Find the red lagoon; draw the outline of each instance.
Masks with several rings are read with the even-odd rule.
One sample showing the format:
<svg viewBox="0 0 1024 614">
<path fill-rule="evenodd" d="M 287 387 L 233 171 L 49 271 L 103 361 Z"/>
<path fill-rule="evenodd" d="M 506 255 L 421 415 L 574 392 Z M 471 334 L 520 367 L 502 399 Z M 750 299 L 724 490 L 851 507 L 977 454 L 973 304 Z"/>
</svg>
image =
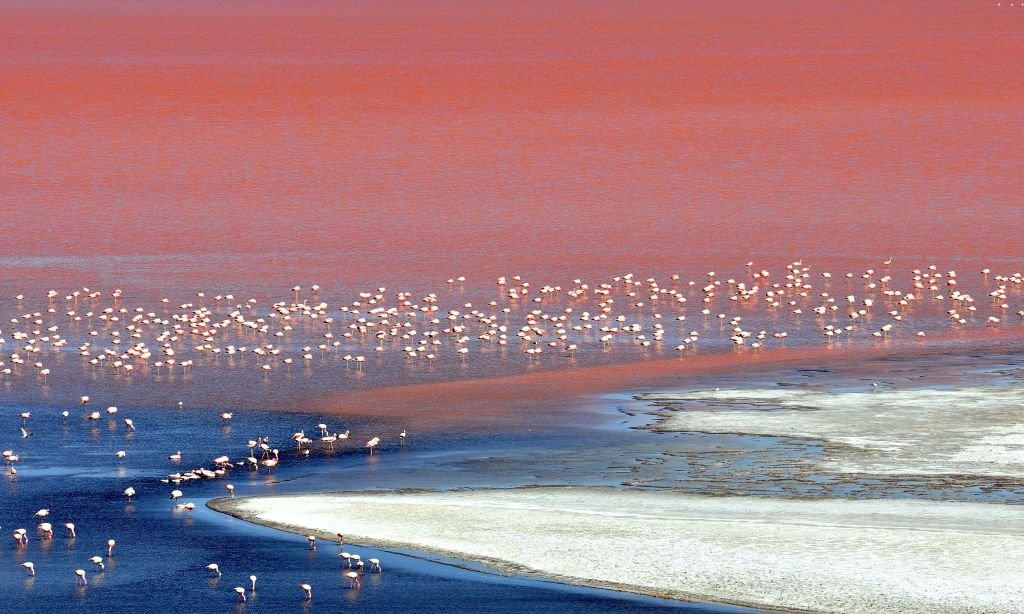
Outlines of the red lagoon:
<svg viewBox="0 0 1024 614">
<path fill-rule="evenodd" d="M 902 269 L 933 264 L 975 274 L 984 266 L 1013 273 L 1024 256 L 1019 143 L 1024 142 L 1024 66 L 1019 55 L 1024 9 L 994 2 L 646 2 L 626 4 L 572 1 L 562 2 L 28 2 L 0 1 L 0 221 L 0 296 L 89 287 L 123 287 L 149 300 L 203 289 L 274 298 L 296 283 L 349 291 L 379 286 L 427 291 L 449 276 L 467 275 L 466 292 L 479 296 L 500 275 L 522 274 L 540 284 L 623 274 L 702 278 L 706 271 L 739 270 L 748 259 L 773 270 L 800 258 L 828 270 L 862 271 L 892 257 Z M 514 384 L 543 397 L 550 383 L 581 392 L 632 385 L 629 368 L 607 366 L 577 380 Z M 385 400 L 366 390 L 340 400 L 355 406 L 402 405 L 400 387 Z M 478 378 L 498 392 L 460 391 L 482 408 L 502 389 L 489 372 Z M 332 405 L 321 396 L 301 404 Z"/>
<path fill-rule="evenodd" d="M 1019 144 L 1024 138 L 1024 67 L 1019 57 L 1024 11 L 990 2 L 829 3 L 682 2 L 416 2 L 387 3 L 189 2 L 3 2 L 0 24 L 0 187 L 0 253 L 17 279 L 125 280 L 190 287 L 199 282 L 320 283 L 467 273 L 487 278 L 510 271 L 564 277 L 638 269 L 657 272 L 691 264 L 722 267 L 754 259 L 779 264 L 798 258 L 876 261 L 893 255 L 1012 261 L 1023 256 Z"/>
</svg>

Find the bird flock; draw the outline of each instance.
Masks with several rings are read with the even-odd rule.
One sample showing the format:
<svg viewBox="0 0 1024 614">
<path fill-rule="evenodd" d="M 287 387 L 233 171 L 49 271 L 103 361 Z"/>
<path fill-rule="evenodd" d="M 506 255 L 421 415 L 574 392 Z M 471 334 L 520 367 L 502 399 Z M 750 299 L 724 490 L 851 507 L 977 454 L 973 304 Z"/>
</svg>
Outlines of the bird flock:
<svg viewBox="0 0 1024 614">
<path fill-rule="evenodd" d="M 364 572 L 382 574 L 383 570 L 379 558 L 369 558 L 365 563 L 359 554 L 344 551 L 344 535 L 338 533 L 338 556 L 343 562 L 343 569 L 349 569 L 343 575 L 349 582 L 349 588 L 358 589 L 362 587 L 361 577 Z M 313 596 L 311 584 L 303 582 L 296 585 L 303 591 L 304 600 L 312 600 Z M 244 603 L 248 600 L 246 586 L 235 586 L 231 590 L 239 597 L 239 601 Z M 219 578 L 224 575 L 218 563 L 210 563 L 204 567 L 209 572 Z M 317 537 L 309 534 L 306 538 L 312 551 L 317 549 Z M 255 592 L 257 575 L 249 575 L 249 593 Z"/>
<path fill-rule="evenodd" d="M 195 502 L 185 500 L 183 490 L 189 482 L 231 477 L 233 471 L 270 472 L 287 456 L 272 445 L 270 435 L 259 435 L 244 442 L 245 452 L 233 458 L 227 454 L 218 455 L 207 464 L 184 471 L 174 471 L 159 479 L 159 483 L 173 487 L 169 494 L 173 507 L 188 513 L 196 508 Z M 305 430 L 294 432 L 290 438 L 294 447 L 292 457 L 306 457 L 317 445 L 322 451 L 334 450 L 339 441 L 343 445 L 352 440 L 351 432 L 347 430 L 343 433 L 332 432 L 325 421 L 315 425 L 314 437 L 307 436 Z M 344 535 L 338 532 L 338 558 L 351 588 L 357 589 L 362 587 L 361 576 L 365 573 L 383 573 L 380 559 L 370 558 L 364 561 L 360 555 L 344 549 Z M 36 528 L 41 540 L 55 540 L 54 526 L 49 519 L 52 513 L 51 508 L 41 508 L 33 516 L 39 522 Z M 108 539 L 105 556 L 96 555 L 87 559 L 97 574 L 107 572 L 107 564 L 114 555 L 115 539 Z M 91 411 L 89 396 L 81 396 L 79 402 L 82 408 L 81 419 L 90 422 L 94 421 L 96 415 L 116 416 L 120 410 L 115 406 L 108 406 L 104 412 Z M 22 555 L 28 553 L 31 531 L 23 527 L 12 530 L 11 535 Z M 20 461 L 20 455 L 13 450 L 4 450 L 3 456 L 9 477 L 17 478 L 16 464 Z M 371 455 L 382 446 L 381 436 L 364 438 L 362 445 L 351 445 L 354 450 L 362 449 Z M 247 599 L 247 592 L 256 591 L 256 575 L 250 575 L 248 587 L 238 586 L 230 589 L 244 603 Z M 89 579 L 85 569 L 73 569 L 74 585 L 88 587 Z M 170 465 L 180 465 L 186 457 L 180 449 L 166 456 Z M 64 522 L 68 540 L 75 540 L 78 536 L 78 528 L 74 522 Z M 129 486 L 121 492 L 128 505 L 139 494 L 134 486 Z M 21 566 L 29 576 L 35 577 L 39 570 L 33 561 L 23 561 Z M 31 412 L 20 412 L 21 430 L 28 433 L 26 426 L 31 425 Z M 220 578 L 224 574 L 219 564 L 211 563 L 204 569 Z M 137 430 L 133 419 L 125 418 L 121 421 L 127 434 Z M 234 412 L 220 412 L 218 416 L 223 424 L 235 418 Z M 407 431 L 403 430 L 397 437 L 399 447 L 407 445 Z M 312 551 L 317 549 L 317 537 L 309 534 L 306 538 Z M 302 583 L 305 599 L 312 599 L 312 589 L 308 583 Z M 122 449 L 113 454 L 119 463 L 129 457 Z M 229 497 L 235 497 L 235 486 L 229 482 L 224 484 Z M 66 423 L 71 413 L 63 410 L 61 417 Z M 154 481 L 150 492 L 158 490 Z"/>
<path fill-rule="evenodd" d="M 36 528 L 41 540 L 51 541 L 55 539 L 54 526 L 48 519 L 51 514 L 50 508 L 43 508 L 34 513 L 34 519 L 40 521 Z M 112 558 L 116 540 L 108 538 L 106 556 L 95 555 L 87 559 L 100 573 L 106 569 L 106 560 Z M 30 540 L 29 531 L 25 528 L 18 528 L 11 531 L 11 536 L 14 540 L 18 549 L 23 552 L 28 549 Z M 75 569 L 73 572 L 75 585 L 88 586 L 88 579 L 85 569 Z M 67 540 L 75 540 L 78 536 L 75 523 L 66 522 L 62 524 L 67 532 Z M 20 564 L 29 576 L 37 576 L 36 564 L 31 561 L 25 561 Z M 5 457 L 9 454 L 5 452 Z"/>
<path fill-rule="evenodd" d="M 269 373 L 299 365 L 342 366 L 358 373 L 391 355 L 402 356 L 408 366 L 445 360 L 465 362 L 478 355 L 507 364 L 532 365 L 549 357 L 588 355 L 625 347 L 642 353 L 670 348 L 684 356 L 701 346 L 756 351 L 787 343 L 793 333 L 812 343 L 815 336 L 830 344 L 847 338 L 870 342 L 898 337 L 925 338 L 927 330 L 962 330 L 972 326 L 1000 327 L 1024 319 L 1019 297 L 1024 277 L 1021 273 L 994 274 L 987 268 L 971 274 L 980 284 L 973 291 L 963 288 L 957 270 L 940 270 L 935 264 L 894 272 L 891 258 L 874 268 L 842 273 L 816 271 L 802 261 L 791 262 L 775 273 L 748 262 L 742 274 L 727 276 L 708 271 L 686 281 L 676 273 L 662 279 L 625 274 L 590 283 L 578 278 L 565 285 L 536 285 L 517 275 L 496 278 L 490 291 L 466 288 L 465 276 L 449 278 L 443 291 L 431 292 L 390 291 L 383 285 L 328 304 L 321 286 L 293 287 L 286 299 L 263 305 L 255 298 L 240 299 L 231 293 L 195 292 L 188 302 L 172 304 L 168 297 L 147 305 L 133 303 L 120 288 L 108 293 L 83 287 L 63 294 L 51 289 L 32 304 L 22 293 L 6 303 L 15 307 L 0 342 L 14 345 L 0 355 L 0 378 L 46 385 L 59 371 L 73 371 L 74 361 L 54 361 L 54 357 L 77 356 L 82 368 L 127 382 L 142 377 L 183 375 L 197 369 Z M 483 297 L 477 301 L 464 300 L 467 294 Z"/>
</svg>

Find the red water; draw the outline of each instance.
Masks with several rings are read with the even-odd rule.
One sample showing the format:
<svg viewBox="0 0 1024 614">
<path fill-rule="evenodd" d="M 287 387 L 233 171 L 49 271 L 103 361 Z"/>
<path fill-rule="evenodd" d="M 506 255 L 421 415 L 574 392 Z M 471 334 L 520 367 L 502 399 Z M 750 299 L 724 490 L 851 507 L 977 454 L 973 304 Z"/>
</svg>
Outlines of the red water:
<svg viewBox="0 0 1024 614">
<path fill-rule="evenodd" d="M 143 278 L 141 283 L 359 281 L 538 272 L 562 278 L 592 272 L 651 271 L 808 257 L 872 261 L 890 256 L 1012 261 L 1024 256 L 1020 143 L 1024 142 L 1024 9 L 985 1 L 813 3 L 797 2 L 246 2 L 0 2 L 0 213 L 4 228 L 0 241 L 10 281 Z M 27 255 L 74 259 L 30 260 Z"/>
<path fill-rule="evenodd" d="M 63 292 L 85 285 L 145 294 L 238 289 L 280 298 L 294 283 L 350 290 L 360 284 L 438 289 L 446 278 L 464 274 L 477 289 L 497 276 L 521 273 L 552 282 L 632 271 L 642 276 L 742 268 L 748 259 L 770 268 L 803 257 L 818 267 L 869 267 L 891 256 L 902 270 L 933 263 L 974 273 L 983 265 L 1004 272 L 1020 269 L 1024 254 L 1024 193 L 1020 144 L 1024 142 L 1024 6 L 984 1 L 856 2 L 431 2 L 15 2 L 0 0 L 0 300 L 53 287 Z"/>
</svg>

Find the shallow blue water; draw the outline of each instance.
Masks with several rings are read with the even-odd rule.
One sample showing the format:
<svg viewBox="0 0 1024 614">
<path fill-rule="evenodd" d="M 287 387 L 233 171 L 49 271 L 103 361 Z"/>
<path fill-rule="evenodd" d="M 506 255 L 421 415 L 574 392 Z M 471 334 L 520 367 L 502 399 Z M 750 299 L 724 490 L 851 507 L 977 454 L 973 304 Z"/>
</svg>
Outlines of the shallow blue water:
<svg viewBox="0 0 1024 614">
<path fill-rule="evenodd" d="M 80 407 L 70 407 L 71 417 L 62 420 L 59 407 L 35 407 L 26 425 L 32 436 L 21 439 L 16 407 L 0 408 L 0 448 L 20 454 L 17 477 L 5 475 L 0 483 L 0 522 L 5 536 L 0 544 L 0 586 L 7 611 L 20 612 L 66 609 L 112 612 L 305 611 L 373 610 L 378 611 L 650 611 L 654 610 L 729 611 L 733 609 L 674 602 L 464 569 L 438 558 L 425 559 L 353 545 L 345 549 L 382 560 L 385 573 L 365 575 L 362 589 L 350 589 L 335 544 L 322 543 L 316 552 L 310 551 L 304 538 L 259 527 L 206 509 L 206 500 L 225 495 L 224 483 L 233 483 L 239 495 L 351 489 L 522 485 L 526 483 L 567 483 L 564 466 L 543 453 L 552 448 L 552 434 L 474 436 L 457 433 L 420 439 L 413 434 L 404 449 L 381 432 L 386 441 L 380 454 L 371 457 L 354 442 L 377 427 L 355 422 L 330 426 L 353 431 L 353 443 L 332 452 L 315 451 L 309 458 L 297 457 L 288 435 L 304 428 L 310 433 L 319 416 L 243 412 L 224 425 L 214 409 L 157 410 L 126 407 L 94 424 L 84 419 Z M 245 440 L 265 434 L 282 450 L 282 465 L 271 474 L 235 468 L 229 478 L 182 484 L 183 501 L 197 504 L 189 513 L 167 498 L 174 485 L 159 482 L 167 473 L 203 466 L 218 454 L 246 457 Z M 43 540 L 34 512 L 48 507 L 56 536 Z M 248 585 L 249 574 L 257 575 L 257 590 L 243 606 L 231 588 Z M 32 536 L 27 546 L 18 546 L 8 534 L 21 526 Z M 574 461 L 577 474 L 582 464 L 607 465 L 607 459 L 581 457 Z M 74 569 L 87 571 L 88 586 L 75 586 Z M 313 585 L 313 600 L 305 601 L 299 582 Z M 139 493 L 131 504 L 120 494 L 130 485 Z M 131 416 L 139 430 L 129 434 L 121 420 Z M 30 578 L 20 563 L 33 561 L 38 575 Z M 213 576 L 204 566 L 218 562 L 224 577 Z M 107 567 L 101 572 L 88 559 L 102 555 Z M 105 557 L 107 539 L 116 539 L 113 557 Z M 75 523 L 78 537 L 69 538 L 64 522 Z M 181 449 L 183 461 L 173 464 L 166 456 Z M 617 483 L 612 477 L 585 480 L 589 483 Z M 523 461 L 537 453 L 536 471 Z M 610 433 L 593 431 L 595 443 Z M 632 432 L 627 437 L 652 437 L 648 433 Z M 114 458 L 118 449 L 126 451 L 125 459 Z M 581 449 L 596 447 L 582 438 Z"/>
</svg>

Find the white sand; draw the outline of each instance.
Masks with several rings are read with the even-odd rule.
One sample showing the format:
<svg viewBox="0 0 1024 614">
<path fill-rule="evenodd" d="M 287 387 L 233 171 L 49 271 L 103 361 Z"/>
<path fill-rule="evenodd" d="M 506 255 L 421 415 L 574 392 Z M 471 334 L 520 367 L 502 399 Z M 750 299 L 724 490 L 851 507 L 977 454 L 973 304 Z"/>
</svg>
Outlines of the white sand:
<svg viewBox="0 0 1024 614">
<path fill-rule="evenodd" d="M 843 472 L 865 472 L 887 474 L 948 474 L 1021 476 L 1024 472 L 1024 389 L 991 387 L 950 390 L 879 390 L 875 392 L 836 392 L 776 388 L 645 395 L 644 399 L 661 403 L 680 403 L 680 409 L 663 412 L 664 420 L 654 427 L 658 430 L 793 436 L 813 438 L 852 447 L 836 452 L 825 469 Z"/>
<path fill-rule="evenodd" d="M 1024 508 L 1008 505 L 906 501 L 791 500 L 749 497 L 703 497 L 672 492 L 575 488 L 459 491 L 446 493 L 369 493 L 268 497 L 218 501 L 214 506 L 245 518 L 301 532 L 345 533 L 348 540 L 445 553 L 582 584 L 618 586 L 645 593 L 791 609 L 849 612 L 1024 612 Z"/>
</svg>

